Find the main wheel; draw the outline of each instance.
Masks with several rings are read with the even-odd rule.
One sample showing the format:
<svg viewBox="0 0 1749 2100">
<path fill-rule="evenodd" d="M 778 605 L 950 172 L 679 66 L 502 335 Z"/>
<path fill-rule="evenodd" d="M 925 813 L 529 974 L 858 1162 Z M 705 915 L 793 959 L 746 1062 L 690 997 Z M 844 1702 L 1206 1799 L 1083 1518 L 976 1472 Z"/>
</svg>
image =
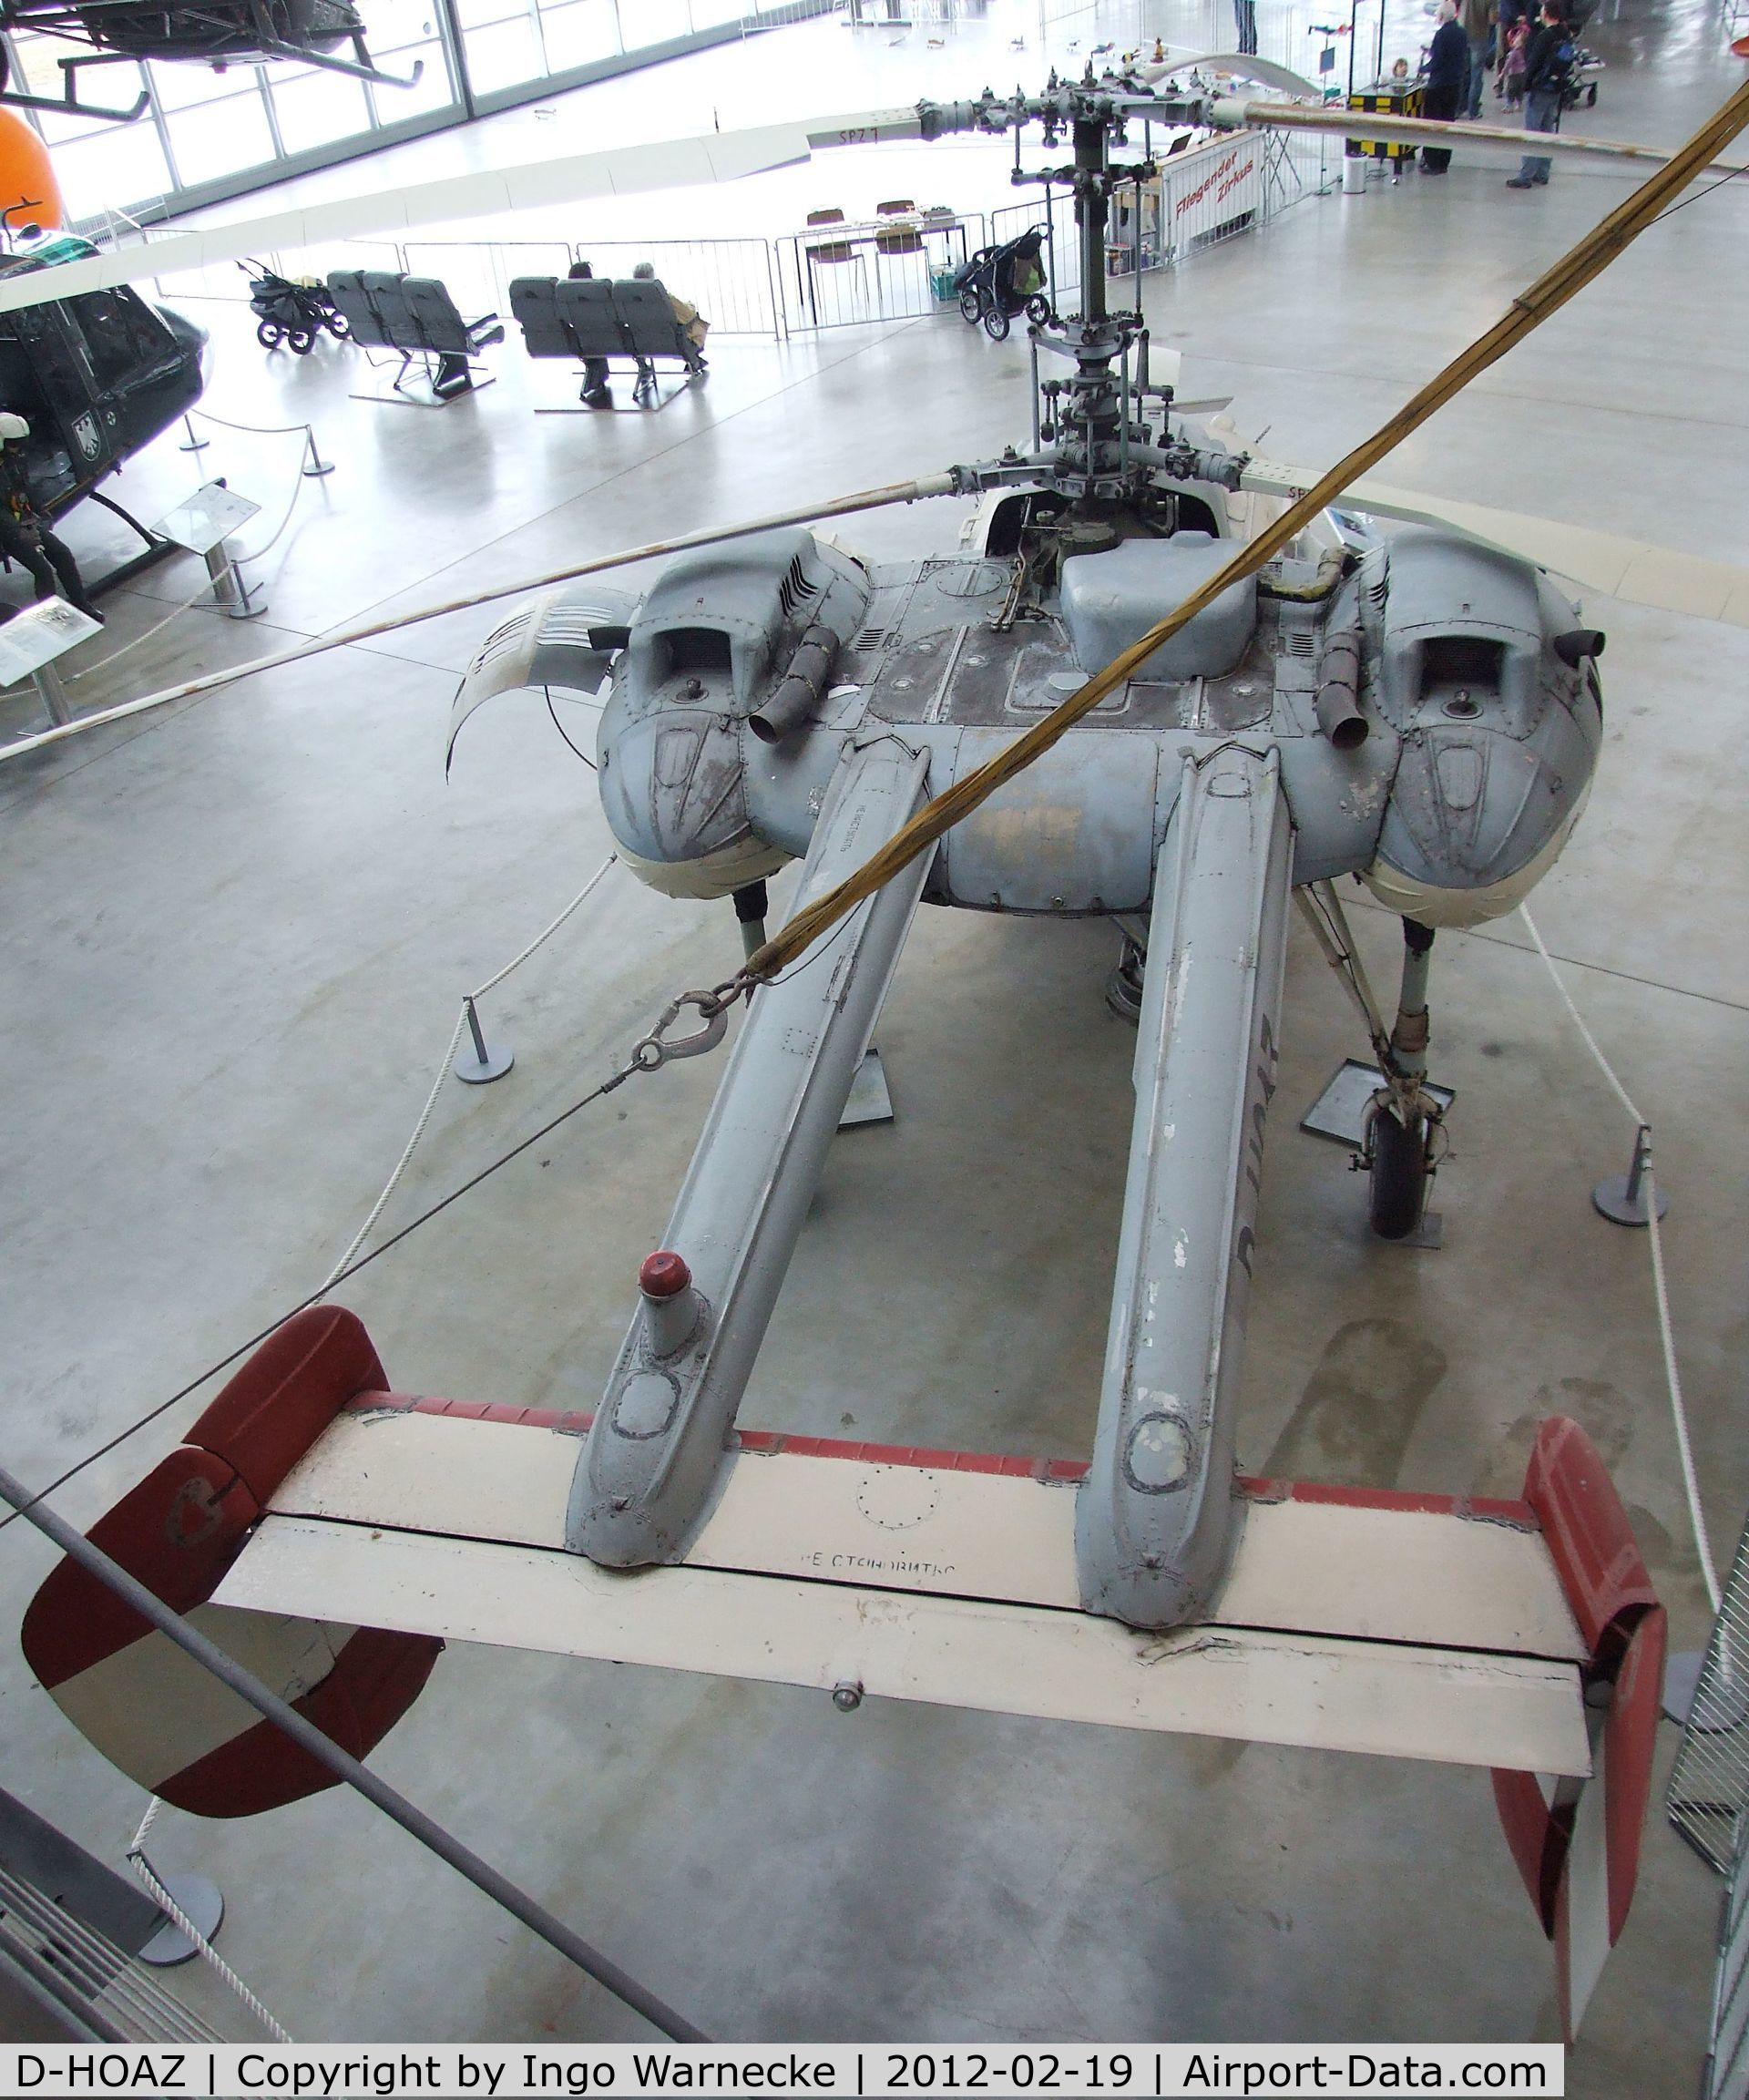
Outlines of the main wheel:
<svg viewBox="0 0 1749 2100">
<path fill-rule="evenodd" d="M 1427 1125 L 1424 1116 L 1417 1114 L 1406 1128 L 1388 1108 L 1381 1107 L 1373 1120 L 1371 1136 L 1370 1222 L 1375 1232 L 1384 1239 L 1399 1240 L 1410 1235 L 1421 1219 L 1427 1175 Z"/>
<path fill-rule="evenodd" d="M 978 323 L 981 312 L 981 296 L 975 288 L 967 287 L 959 293 L 959 310 L 968 324 L 975 326 Z"/>
<path fill-rule="evenodd" d="M 1049 300 L 1044 293 L 1034 293 L 1028 298 L 1025 310 L 1028 320 L 1037 325 L 1042 326 L 1047 324 L 1052 317 L 1052 307 Z"/>
<path fill-rule="evenodd" d="M 263 320 L 259 324 L 256 332 L 258 342 L 263 348 L 271 351 L 280 346 L 285 339 L 285 330 L 274 322 Z"/>
<path fill-rule="evenodd" d="M 993 341 L 1001 341 L 1007 338 L 1010 331 L 1010 317 L 998 306 L 992 305 L 983 315 L 983 325 L 987 335 Z"/>
<path fill-rule="evenodd" d="M 286 339 L 288 346 L 298 356 L 308 355 L 314 347 L 315 333 L 313 330 L 295 329 L 288 333 Z"/>
<path fill-rule="evenodd" d="M 335 340 L 343 342 L 350 339 L 351 332 L 350 322 L 343 312 L 336 311 L 324 315 L 323 324 Z"/>
<path fill-rule="evenodd" d="M 1596 82 L 1587 84 L 1585 91 L 1585 108 L 1596 108 L 1598 89 Z"/>
</svg>

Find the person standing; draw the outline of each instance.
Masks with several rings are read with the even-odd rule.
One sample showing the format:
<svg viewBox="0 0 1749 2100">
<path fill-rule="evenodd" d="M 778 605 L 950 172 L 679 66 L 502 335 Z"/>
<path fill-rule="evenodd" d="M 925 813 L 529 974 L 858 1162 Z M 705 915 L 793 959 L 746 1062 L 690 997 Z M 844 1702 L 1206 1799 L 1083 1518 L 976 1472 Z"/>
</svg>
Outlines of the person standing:
<svg viewBox="0 0 1749 2100">
<path fill-rule="evenodd" d="M 88 599 L 75 557 L 36 507 L 28 487 L 25 448 L 30 426 L 23 417 L 10 412 L 0 412 L 0 553 L 20 564 L 32 577 L 38 601 L 59 593 L 79 610 L 101 624 L 105 617 Z"/>
<path fill-rule="evenodd" d="M 1430 120 L 1450 121 L 1455 118 L 1467 85 L 1470 46 L 1458 18 L 1458 0 L 1439 0 L 1438 25 L 1429 47 L 1422 99 L 1422 115 Z M 1442 176 L 1448 169 L 1451 156 L 1448 149 L 1428 148 L 1423 151 L 1421 164 L 1425 173 Z"/>
<path fill-rule="evenodd" d="M 1258 47 L 1258 37 L 1255 0 L 1233 0 L 1233 6 L 1238 52 L 1243 55 L 1256 55 Z"/>
<path fill-rule="evenodd" d="M 1557 133 L 1563 96 L 1571 69 L 1573 43 L 1557 0 L 1545 0 L 1537 26 L 1532 32 L 1525 53 L 1525 131 Z M 1551 164 L 1550 157 L 1526 154 L 1517 175 L 1508 180 L 1507 187 L 1521 190 L 1548 184 Z"/>
<path fill-rule="evenodd" d="M 1488 60 L 1493 0 L 1460 0 L 1459 21 L 1467 42 L 1468 69 L 1462 114 L 1472 121 L 1480 119 L 1481 99 L 1488 68 Z"/>
</svg>

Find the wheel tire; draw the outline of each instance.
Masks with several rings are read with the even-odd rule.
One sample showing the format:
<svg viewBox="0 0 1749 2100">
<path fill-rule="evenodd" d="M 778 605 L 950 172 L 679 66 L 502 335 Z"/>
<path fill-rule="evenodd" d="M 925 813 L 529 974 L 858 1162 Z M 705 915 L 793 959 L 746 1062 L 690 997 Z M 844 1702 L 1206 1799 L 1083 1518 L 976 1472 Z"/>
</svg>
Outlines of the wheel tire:
<svg viewBox="0 0 1749 2100">
<path fill-rule="evenodd" d="M 1041 293 L 1036 293 L 1028 298 L 1025 310 L 1028 320 L 1037 325 L 1043 326 L 1048 323 L 1052 315 L 1050 301 Z"/>
<path fill-rule="evenodd" d="M 1398 1241 L 1409 1235 L 1420 1221 L 1426 1192 L 1427 1125 L 1424 1117 L 1417 1115 L 1406 1131 L 1391 1110 L 1381 1108 L 1372 1122 L 1369 1207 L 1371 1227 L 1381 1238 Z"/>
<path fill-rule="evenodd" d="M 261 321 L 256 331 L 258 343 L 265 349 L 271 351 L 279 347 L 285 339 L 285 331 L 277 323 L 268 321 Z"/>
<path fill-rule="evenodd" d="M 959 298 L 959 309 L 963 317 L 969 325 L 977 326 L 981 313 L 981 298 L 976 289 L 962 290 Z"/>
<path fill-rule="evenodd" d="M 1010 330 L 1010 317 L 998 307 L 993 306 L 983 315 L 983 324 L 986 333 L 991 340 L 1000 342 L 1008 336 Z"/>
<path fill-rule="evenodd" d="M 350 339 L 351 333 L 350 323 L 343 313 L 337 312 L 325 316 L 323 324 L 335 340 L 343 342 Z"/>
<path fill-rule="evenodd" d="M 1596 108 L 1598 89 L 1595 83 L 1591 83 L 1587 86 L 1585 106 L 1592 108 Z"/>
<path fill-rule="evenodd" d="M 288 347 L 298 356 L 307 356 L 314 347 L 315 334 L 313 331 L 299 329 L 289 332 L 286 339 Z"/>
</svg>

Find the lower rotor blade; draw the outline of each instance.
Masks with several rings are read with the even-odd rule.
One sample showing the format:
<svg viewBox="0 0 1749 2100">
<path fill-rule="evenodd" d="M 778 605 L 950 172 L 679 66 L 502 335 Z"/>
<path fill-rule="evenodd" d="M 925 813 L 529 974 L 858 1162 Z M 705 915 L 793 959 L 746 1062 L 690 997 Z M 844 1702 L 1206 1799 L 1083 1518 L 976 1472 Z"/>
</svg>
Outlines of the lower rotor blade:
<svg viewBox="0 0 1749 2100">
<path fill-rule="evenodd" d="M 1348 486 L 1341 507 L 1389 520 L 1455 528 L 1474 540 L 1546 569 L 1582 588 L 1629 602 L 1749 628 L 1749 568 L 1689 554 L 1627 537 L 1395 487 L 1363 476 Z M 1319 477 L 1311 470 L 1253 458 L 1244 470 L 1242 487 L 1263 494 L 1291 499 Z"/>
<path fill-rule="evenodd" d="M 341 631 L 181 683 L 32 735 L 0 748 L 0 761 L 15 758 L 84 732 L 218 689 L 265 671 L 280 668 L 428 620 L 618 568 L 784 527 L 956 493 L 955 476 L 943 473 L 644 545 Z"/>
</svg>

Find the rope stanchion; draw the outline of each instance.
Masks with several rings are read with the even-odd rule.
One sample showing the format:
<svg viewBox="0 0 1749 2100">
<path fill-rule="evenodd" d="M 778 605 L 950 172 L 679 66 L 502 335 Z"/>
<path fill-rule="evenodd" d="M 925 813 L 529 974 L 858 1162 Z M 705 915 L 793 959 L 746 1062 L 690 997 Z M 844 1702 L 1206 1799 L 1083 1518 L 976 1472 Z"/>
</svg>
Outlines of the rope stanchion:
<svg viewBox="0 0 1749 2100">
<path fill-rule="evenodd" d="M 456 1068 L 456 1055 L 465 1029 L 469 1025 L 476 1001 L 499 986 L 538 950 L 565 924 L 593 892 L 619 858 L 611 853 L 565 907 L 517 955 L 476 989 L 465 997 L 435 1078 L 404 1149 L 360 1229 L 322 1286 L 319 1296 L 324 1296 L 347 1271 L 370 1235 L 401 1181 L 426 1130 L 446 1078 L 453 1072 L 463 1079 L 471 1075 Z M 476 1019 L 473 1025 L 482 1066 L 489 1063 Z"/>
</svg>

